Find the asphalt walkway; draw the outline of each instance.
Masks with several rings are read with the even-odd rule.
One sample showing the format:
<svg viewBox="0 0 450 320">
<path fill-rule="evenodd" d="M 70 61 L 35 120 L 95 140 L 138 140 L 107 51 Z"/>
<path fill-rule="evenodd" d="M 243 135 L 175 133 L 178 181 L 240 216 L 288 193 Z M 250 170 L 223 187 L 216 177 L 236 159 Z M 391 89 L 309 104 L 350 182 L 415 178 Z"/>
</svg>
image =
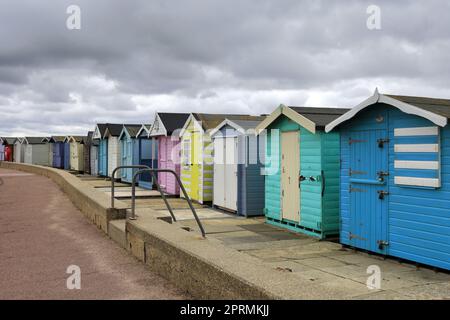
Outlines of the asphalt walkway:
<svg viewBox="0 0 450 320">
<path fill-rule="evenodd" d="M 124 250 L 120 248 L 86 219 L 54 182 L 44 177 L 6 169 L 0 169 L 0 201 L 0 299 L 179 299 L 190 298 L 159 276 L 153 273 Z M 67 273 L 67 268 L 72 265 L 79 266 L 81 273 L 81 289 L 67 289 L 67 279 L 72 275 Z"/>
</svg>

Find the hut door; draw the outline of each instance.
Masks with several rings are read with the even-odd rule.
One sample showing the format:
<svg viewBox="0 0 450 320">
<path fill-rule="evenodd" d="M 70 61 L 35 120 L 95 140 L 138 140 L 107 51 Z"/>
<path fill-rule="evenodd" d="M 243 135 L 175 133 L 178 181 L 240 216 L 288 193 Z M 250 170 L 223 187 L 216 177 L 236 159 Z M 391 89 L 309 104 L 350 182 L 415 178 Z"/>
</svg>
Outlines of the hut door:
<svg viewBox="0 0 450 320">
<path fill-rule="evenodd" d="M 225 159 L 225 146 L 223 137 L 218 137 L 214 139 L 214 169 L 213 182 L 214 180 L 213 187 L 213 197 L 214 205 L 222 207 L 225 207 L 225 188 L 226 190 L 225 181 L 225 167 L 224 163 Z"/>
<path fill-rule="evenodd" d="M 225 207 L 231 210 L 237 211 L 237 192 L 238 188 L 237 177 L 237 141 L 238 141 L 237 137 L 225 137 L 225 173 L 224 171 L 225 178 Z"/>
<path fill-rule="evenodd" d="M 385 143 L 388 133 L 386 129 L 351 132 L 349 141 L 350 161 L 350 168 L 349 172 L 350 178 L 350 232 L 349 236 L 351 245 L 360 248 L 380 253 L 384 253 L 388 244 L 387 239 L 387 213 L 388 191 L 388 151 L 389 145 Z"/>
<path fill-rule="evenodd" d="M 282 153 L 281 158 L 281 191 L 282 205 L 281 209 L 282 213 L 282 218 L 299 223 L 300 221 L 300 190 L 299 183 L 300 161 L 300 150 L 299 131 L 294 131 L 290 132 L 282 132 L 281 137 L 281 149 Z"/>
<path fill-rule="evenodd" d="M 168 154 L 168 144 L 170 140 L 170 137 L 162 137 L 159 141 L 159 161 L 158 168 L 161 169 L 168 169 L 167 160 L 168 162 L 167 152 Z M 158 175 L 158 179 L 161 187 L 165 190 L 167 190 L 167 182 L 168 174 L 166 173 L 159 173 Z"/>
<path fill-rule="evenodd" d="M 199 186 L 201 182 L 200 180 L 200 176 L 202 164 L 203 153 L 203 149 L 201 146 L 200 132 L 192 132 L 190 141 L 191 145 L 190 148 L 191 156 L 190 160 L 191 172 L 191 181 L 190 190 L 191 190 L 190 194 L 191 198 L 195 200 L 199 200 Z"/>
</svg>

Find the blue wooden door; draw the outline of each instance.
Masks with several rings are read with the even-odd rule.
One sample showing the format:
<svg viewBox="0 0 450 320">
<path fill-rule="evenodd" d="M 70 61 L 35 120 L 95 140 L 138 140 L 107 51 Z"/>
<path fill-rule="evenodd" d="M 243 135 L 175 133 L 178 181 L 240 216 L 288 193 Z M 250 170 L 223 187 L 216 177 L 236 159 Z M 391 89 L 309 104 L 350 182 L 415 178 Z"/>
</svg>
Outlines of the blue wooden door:
<svg viewBox="0 0 450 320">
<path fill-rule="evenodd" d="M 103 139 L 101 140 L 100 141 L 98 151 L 99 152 L 98 167 L 99 175 L 103 176 L 107 176 L 107 169 L 108 165 L 107 160 L 107 154 L 108 144 L 107 140 Z"/>
<path fill-rule="evenodd" d="M 388 150 L 389 146 L 387 141 L 388 133 L 386 129 L 371 129 L 373 130 L 352 131 L 349 139 L 350 149 L 350 182 L 349 186 L 350 190 L 350 245 L 367 250 L 380 253 L 386 253 L 387 240 L 388 188 Z"/>
<path fill-rule="evenodd" d="M 148 139 L 139 139 L 140 141 L 139 160 L 139 164 L 144 165 L 151 167 L 152 167 L 152 140 Z M 145 172 L 138 177 L 139 182 L 139 186 L 146 189 L 152 189 L 153 185 L 151 175 L 149 172 Z"/>
<path fill-rule="evenodd" d="M 64 143 L 64 168 L 65 170 L 69 170 L 70 168 L 70 144 L 68 143 Z"/>
</svg>

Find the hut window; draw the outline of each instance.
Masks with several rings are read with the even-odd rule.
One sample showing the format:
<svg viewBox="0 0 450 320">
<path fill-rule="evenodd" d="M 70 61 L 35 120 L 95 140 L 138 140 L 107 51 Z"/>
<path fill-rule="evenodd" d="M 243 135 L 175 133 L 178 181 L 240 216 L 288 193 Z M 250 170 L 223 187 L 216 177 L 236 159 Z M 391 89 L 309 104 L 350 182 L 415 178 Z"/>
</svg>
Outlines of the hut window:
<svg viewBox="0 0 450 320">
<path fill-rule="evenodd" d="M 414 187 L 431 188 L 441 188 L 441 182 L 440 145 L 440 134 L 439 127 L 434 126 L 432 127 L 424 127 L 398 128 L 394 129 L 394 135 L 395 139 L 394 152 L 395 155 L 394 164 L 395 173 L 394 180 L 395 185 Z"/>
</svg>

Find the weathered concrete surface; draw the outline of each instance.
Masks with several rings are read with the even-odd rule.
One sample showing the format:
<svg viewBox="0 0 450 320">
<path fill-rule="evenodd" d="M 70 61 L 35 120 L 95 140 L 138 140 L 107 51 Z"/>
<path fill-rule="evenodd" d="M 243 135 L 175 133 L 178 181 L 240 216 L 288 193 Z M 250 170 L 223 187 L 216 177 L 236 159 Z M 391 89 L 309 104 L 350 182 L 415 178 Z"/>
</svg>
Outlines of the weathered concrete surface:
<svg viewBox="0 0 450 320">
<path fill-rule="evenodd" d="M 0 169 L 0 176 L 4 182 L 0 187 L 0 299 L 176 299 L 189 297 L 162 278 L 151 271 L 110 240 L 85 218 L 55 183 L 43 177 L 10 170 Z M 69 276 L 66 272 L 68 265 L 78 265 L 81 269 L 81 290 L 68 290 L 65 282 Z"/>
<path fill-rule="evenodd" d="M 112 237 L 122 245 L 126 238 L 126 247 L 134 256 L 148 265 L 151 269 L 198 298 L 223 299 L 381 299 L 435 299 L 450 298 L 450 274 L 441 272 L 435 272 L 426 268 L 418 268 L 412 265 L 344 249 L 338 244 L 295 234 L 265 224 L 262 218 L 246 219 L 220 214 L 217 210 L 199 209 L 208 235 L 206 240 L 200 237 L 196 223 L 188 217 L 192 215 L 178 199 L 169 199 L 178 206 L 175 214 L 179 213 L 183 219 L 176 223 L 170 224 L 158 218 L 169 216 L 161 199 L 137 199 L 138 219 L 134 221 L 111 222 L 114 227 Z M 381 289 L 373 290 L 367 288 L 367 268 L 370 264 L 380 266 L 382 273 Z M 77 187 L 92 190 L 92 186 L 85 180 Z M 125 207 L 129 207 L 129 203 L 120 202 Z M 182 229 L 187 228 L 189 232 Z"/>
<path fill-rule="evenodd" d="M 103 232 L 108 233 L 108 222 L 111 220 L 124 218 L 126 213 L 125 209 L 126 205 L 117 200 L 115 204 L 115 209 L 110 208 L 110 197 L 104 193 L 92 187 L 88 187 L 88 185 L 75 176 L 63 170 L 46 167 L 24 164 L 22 164 L 0 161 L 0 168 L 19 170 L 44 176 L 53 180 L 67 195 L 74 204 L 86 217 L 100 228 Z"/>
</svg>

